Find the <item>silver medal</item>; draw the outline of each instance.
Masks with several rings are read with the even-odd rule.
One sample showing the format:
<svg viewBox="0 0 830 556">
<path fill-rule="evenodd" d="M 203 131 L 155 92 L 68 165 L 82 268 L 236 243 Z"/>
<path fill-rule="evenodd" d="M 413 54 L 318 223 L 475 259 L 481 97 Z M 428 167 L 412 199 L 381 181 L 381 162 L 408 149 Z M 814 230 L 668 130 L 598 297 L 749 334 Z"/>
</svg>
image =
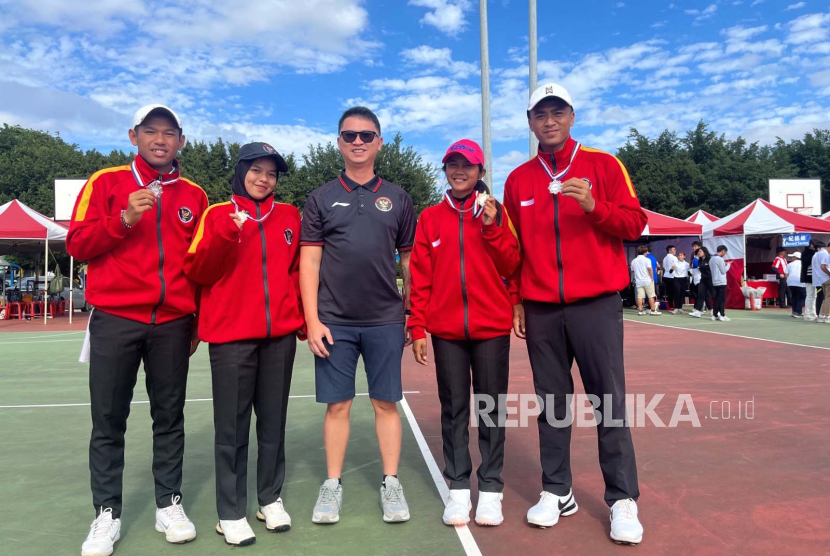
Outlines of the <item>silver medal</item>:
<svg viewBox="0 0 830 556">
<path fill-rule="evenodd" d="M 483 192 L 478 195 L 476 199 L 476 203 L 481 207 L 484 207 L 487 201 L 490 197 L 490 195 L 486 193 Z"/>
<path fill-rule="evenodd" d="M 240 222 L 244 224 L 244 223 L 248 218 L 248 213 L 244 211 L 237 211 L 236 214 L 239 219 Z"/>
<path fill-rule="evenodd" d="M 562 189 L 562 183 L 559 179 L 555 179 L 550 182 L 548 189 L 550 193 L 555 195 L 561 193 Z"/>
<path fill-rule="evenodd" d="M 147 185 L 147 187 L 152 194 L 156 197 L 159 197 L 162 193 L 162 187 L 161 183 L 157 180 L 155 180 Z"/>
</svg>

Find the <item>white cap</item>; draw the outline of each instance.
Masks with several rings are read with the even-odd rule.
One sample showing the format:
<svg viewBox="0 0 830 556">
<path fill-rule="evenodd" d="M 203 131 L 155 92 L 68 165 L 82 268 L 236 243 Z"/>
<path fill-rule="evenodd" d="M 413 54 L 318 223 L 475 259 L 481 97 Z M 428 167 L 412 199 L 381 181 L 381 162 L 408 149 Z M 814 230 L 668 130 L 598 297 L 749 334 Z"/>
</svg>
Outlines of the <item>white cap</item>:
<svg viewBox="0 0 830 556">
<path fill-rule="evenodd" d="M 550 97 L 560 98 L 573 108 L 573 104 L 569 92 L 562 86 L 555 83 L 546 83 L 536 89 L 531 95 L 528 107 L 528 111 L 532 110 L 541 100 Z"/>
<path fill-rule="evenodd" d="M 799 259 L 801 258 L 801 253 L 797 252 L 795 252 L 789 254 L 789 257 L 793 257 Z"/>
<path fill-rule="evenodd" d="M 159 104 L 152 104 L 141 107 L 135 114 L 133 120 L 133 128 L 139 126 L 147 117 L 150 113 L 156 110 L 166 111 L 174 120 L 179 128 L 182 129 L 181 121 L 177 114 L 167 106 Z"/>
</svg>

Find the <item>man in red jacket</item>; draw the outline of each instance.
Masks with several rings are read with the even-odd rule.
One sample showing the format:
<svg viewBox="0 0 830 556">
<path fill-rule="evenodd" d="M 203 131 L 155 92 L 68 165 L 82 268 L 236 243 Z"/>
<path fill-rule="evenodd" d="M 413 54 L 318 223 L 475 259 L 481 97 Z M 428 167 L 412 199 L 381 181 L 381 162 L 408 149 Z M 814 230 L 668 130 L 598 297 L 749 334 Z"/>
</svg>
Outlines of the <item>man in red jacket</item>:
<svg viewBox="0 0 830 556">
<path fill-rule="evenodd" d="M 184 445 L 184 407 L 189 358 L 199 344 L 195 336 L 196 286 L 183 274 L 183 262 L 197 224 L 208 203 L 204 190 L 180 176 L 177 154 L 185 142 L 178 116 L 166 106 L 148 105 L 137 111 L 128 136 L 139 152 L 130 165 L 100 170 L 88 180 L 77 199 L 66 243 L 69 253 L 78 259 L 89 261 L 87 300 L 95 307 L 88 328 L 90 370 L 89 375 L 92 422 L 89 463 L 93 501 L 97 516 L 82 547 L 82 556 L 110 555 L 119 539 L 126 423 L 139 366 L 143 360 L 153 426 L 153 473 L 155 481 L 156 531 L 164 533 L 168 542 L 181 543 L 195 539 L 197 531 L 180 504 Z"/>
<path fill-rule="evenodd" d="M 570 366 L 576 359 L 587 395 L 596 395 L 603 404 L 612 404 L 610 410 L 600 406 L 604 419 L 598 427 L 599 458 L 606 486 L 605 501 L 611 508 L 611 538 L 619 543 L 641 543 L 643 530 L 637 518 L 638 481 L 633 445 L 629 428 L 621 425 L 625 415 L 622 302 L 618 292 L 629 284 L 629 275 L 622 241 L 637 239 L 647 223 L 624 165 L 612 155 L 580 145 L 569 136 L 575 117 L 570 94 L 561 86 L 549 82 L 532 93 L 527 113 L 530 128 L 540 142 L 538 155 L 513 171 L 505 184 L 504 206 L 512 219 L 522 247 L 523 260 L 518 279 L 522 303 L 514 307 L 514 330 L 519 337 L 526 337 L 536 393 L 545 401 L 544 410 L 538 419 L 543 490 L 539 503 L 528 511 L 528 523 L 545 528 L 555 525 L 561 515 L 572 515 L 578 508 L 571 491 L 570 448 L 571 426 L 561 426 L 569 416 L 569 401 L 574 389 Z M 609 414 L 618 426 L 607 422 Z"/>
</svg>

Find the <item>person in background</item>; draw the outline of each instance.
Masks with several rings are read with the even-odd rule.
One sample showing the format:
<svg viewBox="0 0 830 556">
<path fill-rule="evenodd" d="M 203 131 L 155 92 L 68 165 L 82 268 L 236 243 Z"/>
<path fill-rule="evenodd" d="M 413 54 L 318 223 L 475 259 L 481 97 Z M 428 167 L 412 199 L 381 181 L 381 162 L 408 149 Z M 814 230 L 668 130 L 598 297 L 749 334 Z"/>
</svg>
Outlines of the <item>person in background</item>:
<svg viewBox="0 0 830 556">
<path fill-rule="evenodd" d="M 712 282 L 712 275 L 710 265 L 710 255 L 706 247 L 701 247 L 696 251 L 697 269 L 700 275 L 694 309 L 689 315 L 691 317 L 700 318 L 702 314 L 701 311 L 706 301 L 714 296 L 714 288 Z"/>
<path fill-rule="evenodd" d="M 690 253 L 690 258 L 689 262 L 690 266 L 689 272 L 691 277 L 691 282 L 689 292 L 690 302 L 693 306 L 696 302 L 697 294 L 697 286 L 700 280 L 700 273 L 698 269 L 698 260 L 696 256 L 697 251 L 700 249 L 701 245 L 699 241 L 693 241 Z"/>
<path fill-rule="evenodd" d="M 787 295 L 788 291 L 787 274 L 788 274 L 786 256 L 786 250 L 783 246 L 776 249 L 776 257 L 772 266 L 772 267 L 776 274 L 778 280 L 779 292 L 777 304 L 780 308 L 785 308 L 787 304 Z"/>
<path fill-rule="evenodd" d="M 802 318 L 804 303 L 806 296 L 806 284 L 801 281 L 801 253 L 796 252 L 789 255 L 792 260 L 788 265 L 787 281 L 792 308 L 791 316 L 794 318 Z"/>
<path fill-rule="evenodd" d="M 656 315 L 662 314 L 655 308 L 655 285 L 654 280 L 653 267 L 646 255 L 649 247 L 642 245 L 637 248 L 638 256 L 632 261 L 630 266 L 634 277 L 636 292 L 636 301 L 638 309 L 638 315 L 642 316 L 647 314 Z M 650 313 L 643 310 L 643 298 L 647 298 L 650 309 Z"/>
<path fill-rule="evenodd" d="M 654 294 L 655 298 L 659 295 L 660 273 L 660 266 L 655 256 L 651 252 L 650 245 L 646 245 L 647 249 L 646 258 L 651 262 L 654 286 Z M 659 304 L 657 308 L 659 311 Z"/>
<path fill-rule="evenodd" d="M 674 272 L 675 280 L 675 314 L 685 314 L 682 308 L 684 302 L 687 289 L 689 289 L 689 273 L 690 265 L 686 260 L 685 253 L 680 253 L 677 255 L 678 261 L 676 264 Z"/>
<path fill-rule="evenodd" d="M 670 314 L 677 314 L 677 308 L 675 301 L 676 297 L 674 271 L 677 263 L 676 248 L 673 244 L 666 247 L 666 255 L 663 260 L 662 264 L 663 272 L 663 281 L 667 292 L 665 292 L 668 306 L 671 309 Z"/>
<path fill-rule="evenodd" d="M 825 294 L 817 320 L 820 323 L 830 323 L 830 298 L 826 293 L 827 289 L 830 285 L 830 258 L 829 247 L 822 242 L 816 242 L 817 251 L 812 260 L 812 268 L 813 286 L 820 287 Z"/>
<path fill-rule="evenodd" d="M 801 253 L 801 274 L 800 281 L 806 285 L 806 298 L 803 313 L 804 320 L 809 321 L 815 321 L 817 317 L 816 312 L 816 288 L 813 284 L 812 279 L 813 270 L 812 269 L 812 260 L 817 251 L 816 240 L 811 240 L 809 244 Z"/>
<path fill-rule="evenodd" d="M 732 263 L 726 263 L 723 258 L 728 251 L 726 245 L 718 245 L 716 256 L 712 257 L 710 265 L 711 269 L 712 283 L 715 290 L 713 312 L 712 320 L 728 322 L 730 319 L 725 316 L 725 297 L 727 281 L 727 273 Z"/>
</svg>

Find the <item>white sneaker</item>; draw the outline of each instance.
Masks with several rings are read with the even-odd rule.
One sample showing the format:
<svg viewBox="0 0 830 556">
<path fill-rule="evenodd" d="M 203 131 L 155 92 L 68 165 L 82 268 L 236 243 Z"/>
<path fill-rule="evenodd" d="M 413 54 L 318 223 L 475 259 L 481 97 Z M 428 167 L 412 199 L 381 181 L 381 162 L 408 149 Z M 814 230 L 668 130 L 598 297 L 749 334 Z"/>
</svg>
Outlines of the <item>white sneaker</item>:
<svg viewBox="0 0 830 556">
<path fill-rule="evenodd" d="M 697 310 L 693 310 L 693 311 L 689 313 L 689 317 L 697 318 L 701 318 L 702 314 L 701 312 Z"/>
<path fill-rule="evenodd" d="M 256 539 L 255 533 L 251 528 L 246 518 L 236 520 L 220 520 L 216 527 L 217 534 L 223 536 L 226 543 L 232 546 L 247 546 L 255 543 Z"/>
<path fill-rule="evenodd" d="M 803 317 L 805 321 L 813 322 L 817 320 L 817 317 L 812 315 L 808 316 L 805 316 Z"/>
<path fill-rule="evenodd" d="M 396 523 L 405 522 L 410 519 L 410 512 L 403 491 L 402 487 L 397 477 L 391 476 L 386 476 L 385 480 L 380 489 L 380 501 L 383 517 L 383 521 L 387 523 Z"/>
<path fill-rule="evenodd" d="M 291 529 L 291 519 L 289 514 L 285 511 L 282 499 L 278 498 L 275 502 L 266 506 L 260 506 L 259 510 L 256 515 L 257 520 L 266 524 L 266 529 L 270 532 L 285 532 Z"/>
<path fill-rule="evenodd" d="M 476 510 L 475 523 L 481 526 L 498 526 L 503 522 L 502 505 L 503 493 L 484 492 L 480 492 Z"/>
<path fill-rule="evenodd" d="M 717 315 L 713 315 L 711 318 L 712 321 L 716 321 L 720 319 L 719 318 Z"/>
<path fill-rule="evenodd" d="M 642 542 L 643 528 L 638 519 L 638 510 L 636 502 L 631 499 L 618 500 L 611 508 L 611 530 L 610 535 L 612 539 L 619 544 L 626 544 L 633 545 Z"/>
<path fill-rule="evenodd" d="M 156 509 L 156 517 L 155 530 L 161 533 L 165 533 L 167 542 L 176 544 L 180 544 L 194 540 L 196 537 L 196 530 L 195 526 L 186 515 L 182 505 L 179 504 L 180 496 L 173 495 L 171 498 L 172 502 L 171 506 Z"/>
<path fill-rule="evenodd" d="M 449 493 L 449 497 L 443 513 L 442 520 L 445 525 L 457 526 L 458 525 L 466 525 L 470 520 L 469 513 L 472 508 L 471 500 L 470 489 L 451 489 Z"/>
<path fill-rule="evenodd" d="M 110 556 L 114 550 L 114 543 L 120 540 L 120 518 L 112 519 L 112 508 L 102 508 L 97 518 L 92 522 L 89 533 L 82 546 L 82 556 Z"/>
<path fill-rule="evenodd" d="M 825 323 L 826 320 L 825 317 L 822 316 L 818 316 L 816 320 L 819 323 Z"/>
<path fill-rule="evenodd" d="M 530 525 L 542 528 L 553 527 L 558 521 L 560 516 L 569 516 L 575 513 L 578 509 L 572 491 L 569 491 L 568 495 L 561 497 L 548 492 L 543 491 L 540 495 L 540 501 L 527 511 L 527 520 Z"/>
<path fill-rule="evenodd" d="M 333 524 L 339 522 L 339 512 L 342 505 L 342 499 L 343 489 L 338 479 L 327 479 L 323 484 L 319 492 L 318 498 L 313 510 L 312 522 L 316 524 Z"/>
<path fill-rule="evenodd" d="M 732 320 L 728 317 L 724 315 L 719 317 L 719 320 L 723 322 L 728 322 Z"/>
<path fill-rule="evenodd" d="M 657 310 L 651 310 L 650 313 L 650 315 L 654 316 L 658 316 L 662 314 L 663 313 Z"/>
<path fill-rule="evenodd" d="M 638 311 L 638 315 L 641 316 L 648 314 L 644 311 Z"/>
</svg>

